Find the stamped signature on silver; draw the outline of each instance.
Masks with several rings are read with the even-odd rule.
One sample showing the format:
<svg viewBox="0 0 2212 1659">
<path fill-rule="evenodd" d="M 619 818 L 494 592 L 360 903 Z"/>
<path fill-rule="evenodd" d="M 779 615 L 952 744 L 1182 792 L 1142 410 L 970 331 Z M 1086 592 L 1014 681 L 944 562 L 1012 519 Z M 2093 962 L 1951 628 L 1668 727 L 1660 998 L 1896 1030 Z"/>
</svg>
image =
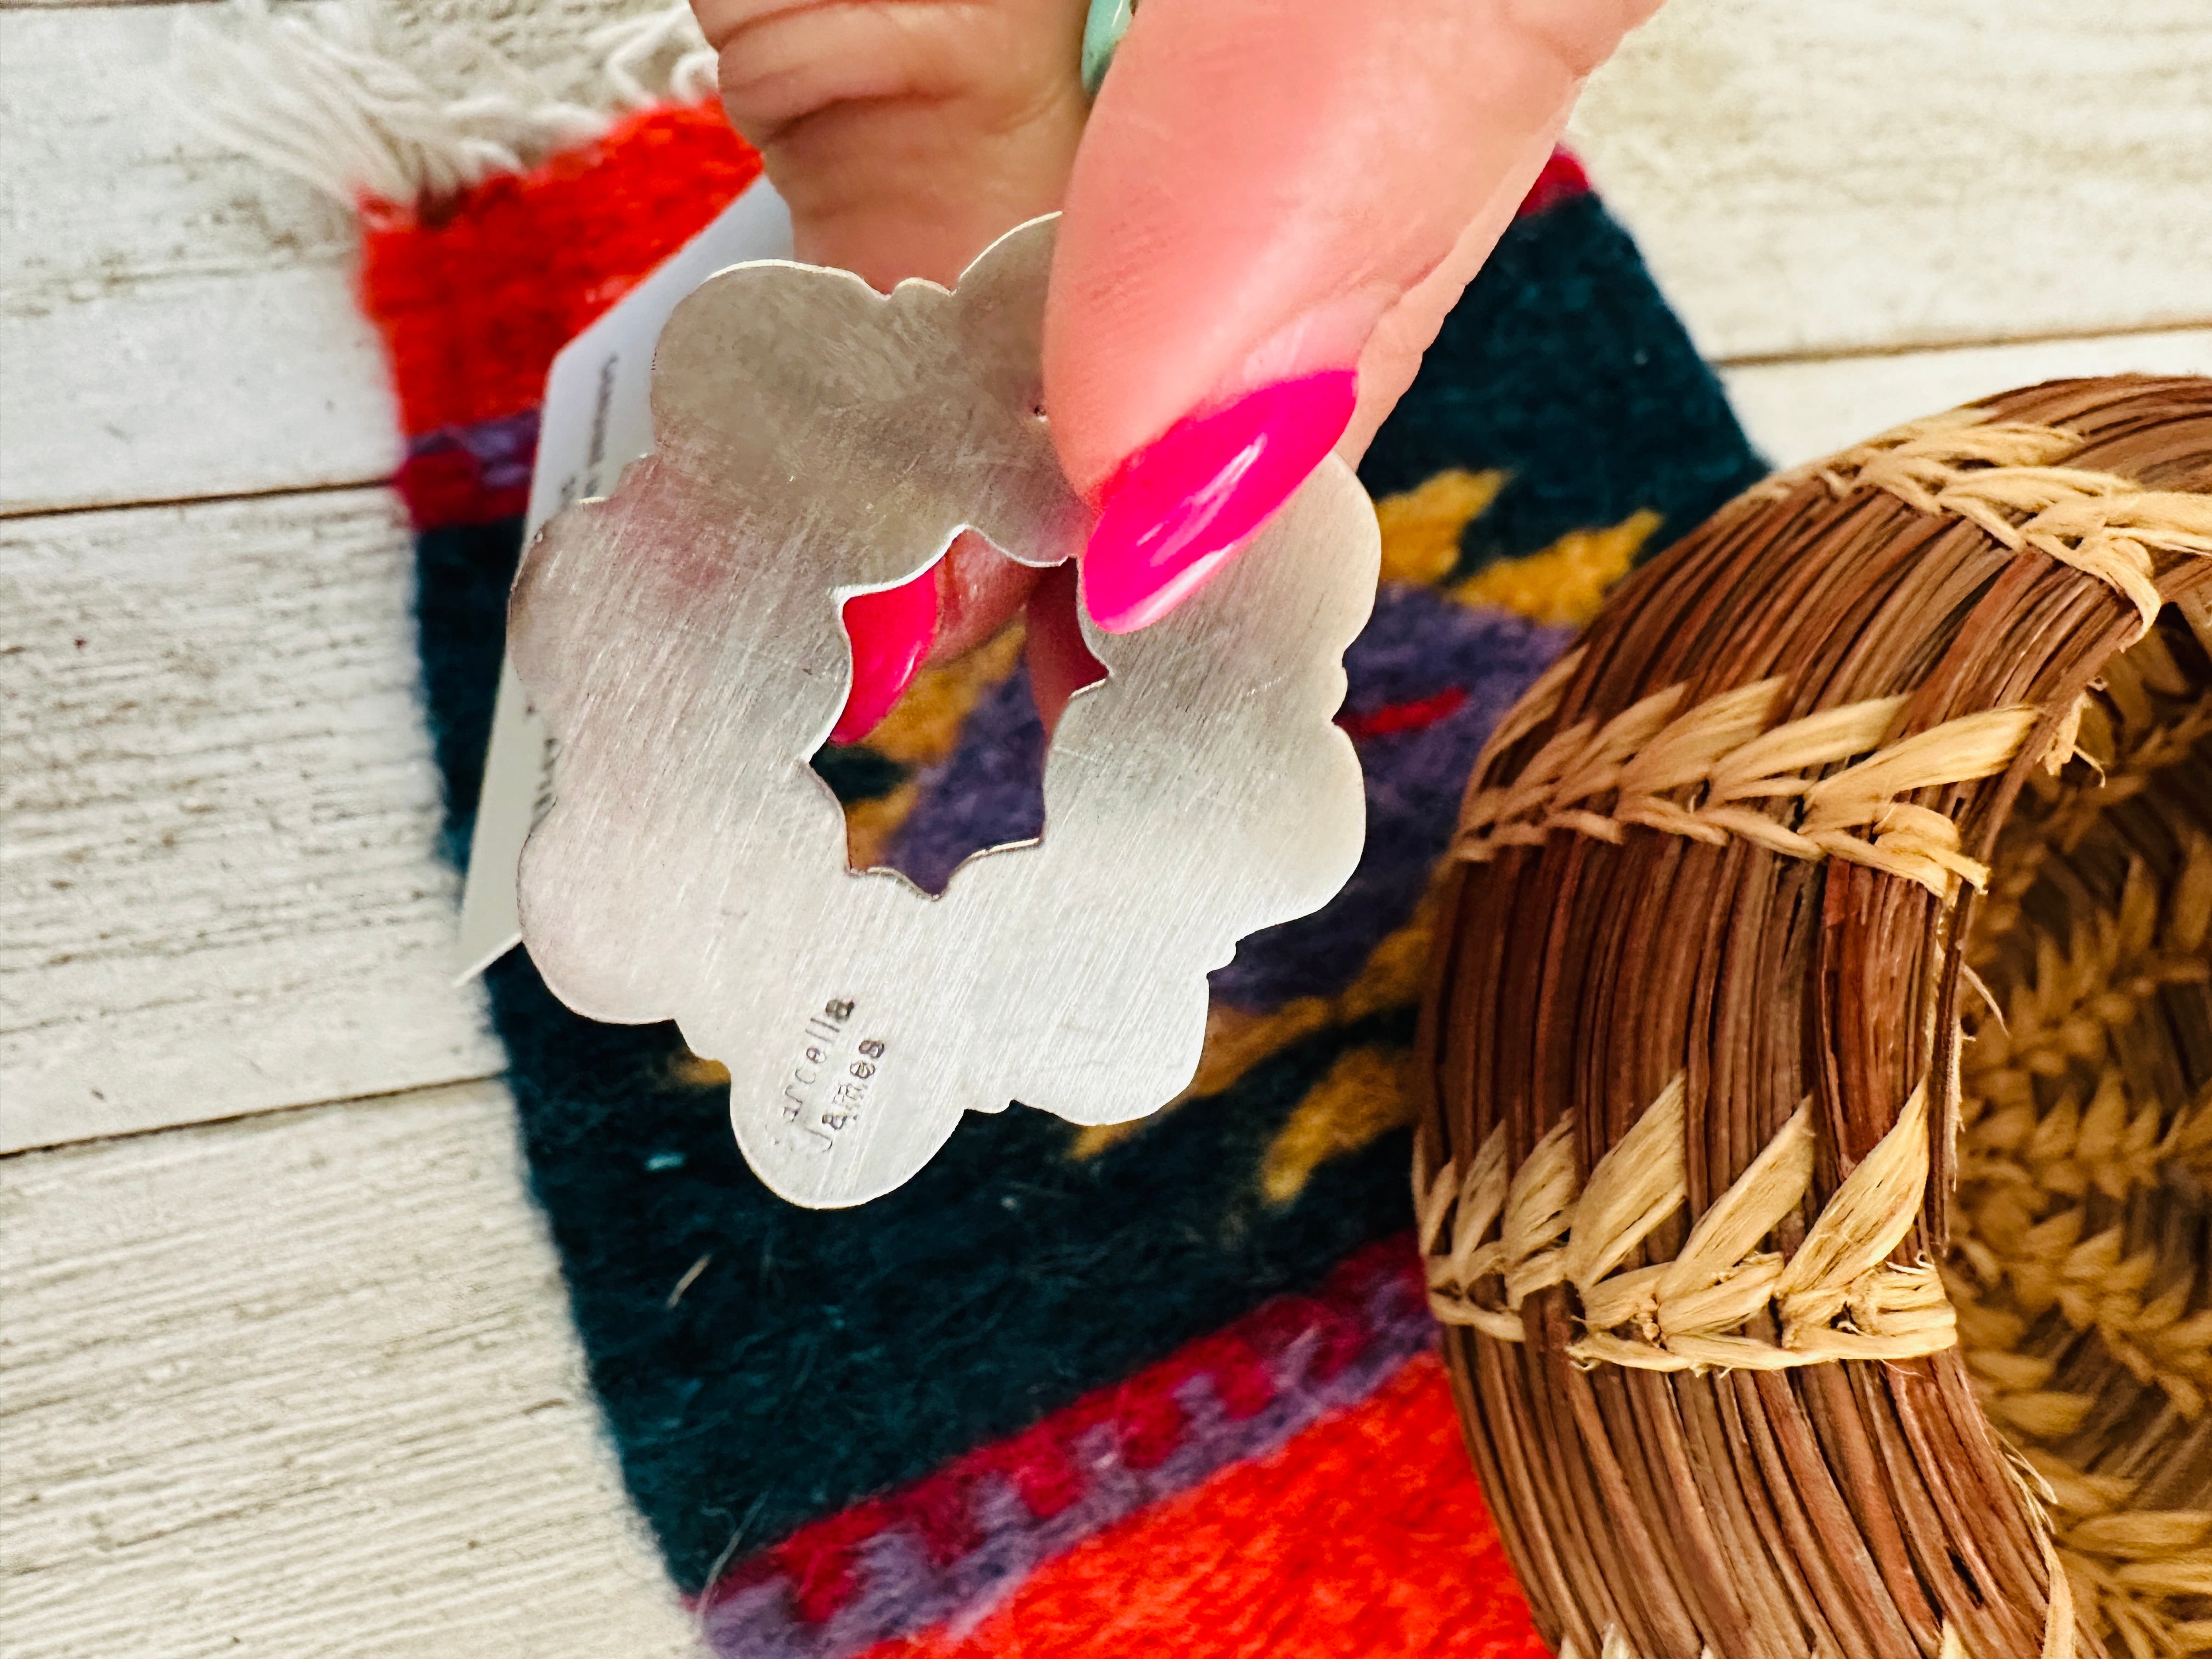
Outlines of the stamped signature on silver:
<svg viewBox="0 0 2212 1659">
<path fill-rule="evenodd" d="M 510 651 L 562 750 L 554 798 L 524 851 L 519 897 L 526 944 L 550 987 L 576 1011 L 608 1022 L 676 1021 L 690 1048 L 727 1066 L 736 1138 L 761 1179 L 791 1201 L 817 1207 L 863 1202 L 909 1179 L 955 1129 L 963 1113 L 1022 1103 L 1087 1125 L 1137 1118 L 1175 1098 L 1194 1074 L 1206 1029 L 1207 979 L 1247 934 L 1319 908 L 1350 878 L 1364 835 L 1359 764 L 1333 719 L 1345 692 L 1340 658 L 1370 611 L 1380 552 L 1373 508 L 1346 467 L 1328 460 L 1241 555 L 1165 620 L 1131 635 L 1084 631 L 1109 675 L 1069 705 L 1047 757 L 1042 837 L 975 854 L 933 897 L 892 871 L 850 871 L 842 811 L 809 763 L 841 710 L 851 676 L 842 601 L 911 580 L 971 527 L 1018 562 L 1049 566 L 1079 552 L 1091 518 L 1060 473 L 1038 409 L 1038 343 L 1054 223 L 1043 219 L 1002 238 L 949 290 L 912 282 L 884 297 L 847 274 L 777 261 L 730 268 L 685 300 L 662 335 L 653 375 L 655 453 L 625 470 L 611 496 L 567 508 L 532 544 L 510 603 Z"/>
</svg>

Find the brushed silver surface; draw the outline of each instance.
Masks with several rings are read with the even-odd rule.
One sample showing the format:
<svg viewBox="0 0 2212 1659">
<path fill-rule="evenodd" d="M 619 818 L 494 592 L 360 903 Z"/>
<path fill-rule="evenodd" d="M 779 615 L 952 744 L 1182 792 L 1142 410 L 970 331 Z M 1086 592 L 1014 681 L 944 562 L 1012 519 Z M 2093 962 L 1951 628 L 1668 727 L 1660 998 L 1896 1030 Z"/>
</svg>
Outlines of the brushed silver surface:
<svg viewBox="0 0 2212 1659">
<path fill-rule="evenodd" d="M 1188 1085 L 1205 1036 L 1208 971 L 1228 962 L 1240 937 L 1318 908 L 1350 878 L 1364 836 L 1363 782 L 1350 741 L 1331 723 L 1345 691 L 1340 657 L 1370 612 L 1380 557 L 1374 512 L 1348 468 L 1327 461 L 1248 550 L 1166 620 L 1131 635 L 1084 632 L 1109 676 L 1069 706 L 1047 757 L 1042 839 L 975 854 L 933 898 L 894 872 L 849 871 L 841 809 L 809 763 L 842 709 L 851 669 L 838 609 L 844 597 L 911 580 L 971 526 L 1017 561 L 1045 566 L 1078 553 L 1091 517 L 1064 482 L 1038 414 L 1037 343 L 1054 225 L 1044 219 L 1009 234 L 947 291 L 908 283 L 886 299 L 846 274 L 783 263 L 737 266 L 710 279 L 674 313 L 653 367 L 654 455 L 626 469 L 611 496 L 565 510 L 532 543 L 510 604 L 513 659 L 561 745 L 554 799 L 525 848 L 519 889 L 525 941 L 550 987 L 574 1010 L 603 1021 L 676 1020 L 690 1048 L 729 1066 L 732 1123 L 744 1155 L 774 1191 L 811 1207 L 855 1204 L 894 1188 L 925 1164 L 967 1109 L 999 1111 L 1015 1100 L 1087 1125 L 1147 1115 Z"/>
</svg>

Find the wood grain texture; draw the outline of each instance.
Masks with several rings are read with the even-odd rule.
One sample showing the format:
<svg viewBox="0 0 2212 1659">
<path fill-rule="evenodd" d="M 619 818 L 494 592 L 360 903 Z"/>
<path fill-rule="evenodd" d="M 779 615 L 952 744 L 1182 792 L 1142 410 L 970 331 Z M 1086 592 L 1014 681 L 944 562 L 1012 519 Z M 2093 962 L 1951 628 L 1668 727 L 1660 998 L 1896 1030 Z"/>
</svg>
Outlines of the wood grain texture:
<svg viewBox="0 0 2212 1659">
<path fill-rule="evenodd" d="M 1594 78 L 1570 130 L 1607 204 L 1624 217 L 1707 356 L 1722 359 L 2009 339 L 2212 322 L 2212 9 L 2197 0 L 2026 0 L 1940 8 L 1894 0 L 1820 6 L 1795 0 L 1674 0 Z"/>
<path fill-rule="evenodd" d="M 205 137 L 187 113 L 192 94 L 172 69 L 172 33 L 182 12 L 222 21 L 213 4 L 0 5 L 0 130 L 6 131 L 9 163 L 0 186 L 0 514 L 379 481 L 399 459 L 395 411 L 376 335 L 353 302 L 356 238 L 351 210 Z M 434 74 L 468 64 L 445 37 L 456 30 L 534 69 L 555 88 L 604 102 L 589 36 L 605 22 L 659 9 L 644 0 L 392 0 L 385 8 L 393 54 Z"/>
<path fill-rule="evenodd" d="M 410 51 L 434 52 L 440 39 L 458 31 L 538 73 L 582 75 L 598 56 L 588 45 L 591 33 L 610 21 L 632 17 L 652 9 L 653 0 L 386 0 L 382 21 Z M 0 0 L 0 9 L 58 10 L 171 5 L 173 0 Z M 224 0 L 185 0 L 211 12 Z"/>
<path fill-rule="evenodd" d="M 504 1065 L 475 991 L 451 987 L 457 882 L 434 851 L 441 800 L 420 708 L 410 610 L 411 558 L 397 504 L 381 489 L 21 519 L 0 522 L 0 813 L 6 821 L 6 928 L 0 951 L 0 1063 L 7 1095 L 0 1138 L 9 1149 L 489 1075 Z"/>
<path fill-rule="evenodd" d="M 0 511 L 182 499 L 383 478 L 397 464 L 396 416 L 374 334 L 351 300 L 356 235 L 349 211 L 196 133 L 167 69 L 175 5 L 0 11 L 0 118 L 9 160 L 0 181 Z"/>
<path fill-rule="evenodd" d="M 510 1106 L 496 1085 L 473 1085 L 9 1159 L 0 1168 L 8 1231 L 0 1369 L 9 1410 L 0 1423 L 0 1614 L 10 1659 L 379 1658 L 656 1659 L 695 1652 L 689 1624 L 622 1493 L 566 1316 L 555 1255 L 523 1191 Z"/>
<path fill-rule="evenodd" d="M 1721 371 L 1730 400 L 1752 441 L 1777 467 L 1790 467 L 1832 453 L 1901 422 L 2003 391 L 2051 379 L 2129 373 L 2212 375 L 2212 328 L 1801 362 L 1742 365 Z"/>
</svg>

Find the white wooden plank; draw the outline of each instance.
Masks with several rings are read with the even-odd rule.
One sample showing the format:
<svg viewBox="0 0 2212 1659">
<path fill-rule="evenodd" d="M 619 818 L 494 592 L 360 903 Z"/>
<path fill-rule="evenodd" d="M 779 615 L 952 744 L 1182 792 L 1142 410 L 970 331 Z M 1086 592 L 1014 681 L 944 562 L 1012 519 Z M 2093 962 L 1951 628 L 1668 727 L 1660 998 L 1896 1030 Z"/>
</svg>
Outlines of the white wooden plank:
<svg viewBox="0 0 2212 1659">
<path fill-rule="evenodd" d="M 167 67 L 176 6 L 120 6 L 93 9 L 0 11 L 0 118 L 9 159 L 0 180 L 0 510 L 172 500 L 382 478 L 397 465 L 395 415 L 377 343 L 349 293 L 356 243 L 350 213 L 194 132 Z"/>
<path fill-rule="evenodd" d="M 1673 0 L 1592 82 L 1571 131 L 1606 199 L 1626 221 L 1706 353 L 1719 359 L 2054 336 L 2212 321 L 2212 9 L 2201 0 L 2001 0 L 1950 7 L 1896 0 L 1814 5 L 1803 0 Z"/>
<path fill-rule="evenodd" d="M 580 77 L 596 62 L 587 38 L 605 23 L 651 11 L 655 0 L 385 0 L 380 20 L 410 57 L 439 52 L 441 41 L 457 31 L 539 74 L 551 74 L 558 80 L 571 69 Z M 0 0 L 0 9 L 61 10 L 162 4 L 167 0 Z M 190 0 L 191 3 L 212 9 L 223 0 Z"/>
<path fill-rule="evenodd" d="M 1722 376 L 1735 410 L 1754 443 L 1779 468 L 1826 455 L 1903 422 L 2043 380 L 2126 373 L 2212 375 L 2212 328 L 1850 358 L 1753 364 L 1723 369 Z"/>
<path fill-rule="evenodd" d="M 1982 7 L 1924 8 L 1900 0 L 1811 7 L 1797 0 L 1674 0 L 1592 87 L 1575 130 L 1607 199 L 1628 219 L 1706 350 L 1727 359 L 2199 324 L 2212 320 L 2212 11 L 2197 0 L 1997 0 Z M 176 498 L 379 477 L 394 457 L 390 404 L 370 335 L 350 309 L 347 215 L 197 137 L 165 100 L 167 41 L 176 6 L 0 9 L 0 107 L 10 135 L 0 233 L 7 269 L 0 309 L 0 509 Z M 417 40 L 450 15 L 483 27 L 518 57 L 574 55 L 578 25 L 535 36 L 511 0 L 403 0 Z"/>
<path fill-rule="evenodd" d="M 210 5 L 0 6 L 0 128 L 6 130 L 9 165 L 0 182 L 0 513 L 187 498 L 380 480 L 398 464 L 396 414 L 377 337 L 354 301 L 356 239 L 350 210 L 204 137 L 185 112 L 191 94 L 172 69 L 171 33 L 180 12 L 217 13 Z M 556 85 L 586 81 L 594 27 L 653 8 L 638 0 L 396 0 L 387 9 L 395 53 L 432 70 L 453 51 L 440 37 L 453 28 L 547 72 Z"/>
<path fill-rule="evenodd" d="M 12 1659 L 302 1658 L 665 1659 L 701 1651 L 619 1484 L 567 1319 L 555 1255 L 523 1193 L 509 1106 L 496 1085 L 477 1085 L 21 1157 L 0 1164 L 0 1196 L 9 1218 L 0 1365 L 9 1409 L 0 1424 L 0 1613 Z"/>
<path fill-rule="evenodd" d="M 20 519 L 0 522 L 0 799 L 8 925 L 0 939 L 0 1144 L 9 1149 L 491 1074 L 504 1063 L 483 1024 L 479 991 L 451 986 L 456 879 L 434 854 L 440 798 L 417 698 L 407 536 L 396 503 L 381 489 Z"/>
</svg>

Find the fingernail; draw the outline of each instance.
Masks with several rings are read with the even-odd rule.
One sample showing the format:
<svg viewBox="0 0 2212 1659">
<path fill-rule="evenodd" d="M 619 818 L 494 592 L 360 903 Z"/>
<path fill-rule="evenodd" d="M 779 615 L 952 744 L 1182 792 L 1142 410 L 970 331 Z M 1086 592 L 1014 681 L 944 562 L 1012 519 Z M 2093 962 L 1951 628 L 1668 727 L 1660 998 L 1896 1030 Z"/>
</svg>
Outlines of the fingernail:
<svg viewBox="0 0 2212 1659">
<path fill-rule="evenodd" d="M 854 743 L 866 738 L 892 708 L 924 663 L 936 635 L 939 612 L 935 566 L 899 587 L 851 598 L 842 605 L 842 619 L 850 643 L 853 672 L 847 703 L 830 736 L 833 743 Z"/>
<path fill-rule="evenodd" d="M 1306 478 L 1343 435 L 1356 406 L 1357 373 L 1345 368 L 1269 385 L 1218 410 L 1185 418 L 1125 465 L 1109 484 L 1080 566 L 1084 607 L 1099 627 L 1109 633 L 1132 632 L 1159 619 L 1203 584 Z"/>
</svg>

